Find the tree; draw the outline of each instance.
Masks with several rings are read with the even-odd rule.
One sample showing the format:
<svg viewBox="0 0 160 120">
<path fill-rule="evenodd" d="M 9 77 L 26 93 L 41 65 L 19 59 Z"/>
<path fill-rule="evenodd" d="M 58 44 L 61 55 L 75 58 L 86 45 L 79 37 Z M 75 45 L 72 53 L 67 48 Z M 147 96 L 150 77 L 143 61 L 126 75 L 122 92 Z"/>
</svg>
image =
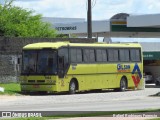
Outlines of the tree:
<svg viewBox="0 0 160 120">
<path fill-rule="evenodd" d="M 51 26 L 51 24 L 43 22 L 42 22 L 41 18 L 43 17 L 39 14 L 37 14 L 35 15 L 34 11 L 29 10 L 18 7 L 13 5 L 13 0 L 5 0 L 5 1 L 4 5 L 0 5 L 0 36 L 13 37 L 56 37 L 56 32 Z"/>
</svg>

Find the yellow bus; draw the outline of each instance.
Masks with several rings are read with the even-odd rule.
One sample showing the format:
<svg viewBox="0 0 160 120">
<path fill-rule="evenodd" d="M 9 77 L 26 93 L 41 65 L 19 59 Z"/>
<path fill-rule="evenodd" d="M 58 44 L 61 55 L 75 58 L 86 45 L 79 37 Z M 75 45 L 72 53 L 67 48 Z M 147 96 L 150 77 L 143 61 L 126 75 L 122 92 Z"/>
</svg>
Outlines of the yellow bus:
<svg viewBox="0 0 160 120">
<path fill-rule="evenodd" d="M 116 43 L 112 44 L 102 43 L 90 43 L 92 44 L 84 43 L 80 43 L 58 42 L 45 42 L 41 43 L 35 43 L 27 45 L 23 47 L 22 60 L 22 67 L 20 79 L 21 87 L 21 91 L 28 92 L 40 91 L 53 92 L 61 92 L 68 91 L 71 95 L 78 91 L 96 90 L 109 89 L 113 89 L 121 91 L 125 91 L 127 89 L 132 88 L 143 89 L 144 83 L 143 76 L 143 64 L 141 48 L 140 44 L 136 43 Z"/>
</svg>

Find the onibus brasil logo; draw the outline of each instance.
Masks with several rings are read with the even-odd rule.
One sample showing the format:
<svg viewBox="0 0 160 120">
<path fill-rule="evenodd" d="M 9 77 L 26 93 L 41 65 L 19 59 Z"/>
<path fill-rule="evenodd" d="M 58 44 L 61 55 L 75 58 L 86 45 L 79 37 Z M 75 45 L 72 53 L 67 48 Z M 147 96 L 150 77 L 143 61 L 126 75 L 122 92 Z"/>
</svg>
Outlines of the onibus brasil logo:
<svg viewBox="0 0 160 120">
<path fill-rule="evenodd" d="M 142 75 L 139 67 L 137 63 L 136 63 L 132 72 L 132 78 L 136 87 L 137 87 L 142 77 Z"/>
</svg>

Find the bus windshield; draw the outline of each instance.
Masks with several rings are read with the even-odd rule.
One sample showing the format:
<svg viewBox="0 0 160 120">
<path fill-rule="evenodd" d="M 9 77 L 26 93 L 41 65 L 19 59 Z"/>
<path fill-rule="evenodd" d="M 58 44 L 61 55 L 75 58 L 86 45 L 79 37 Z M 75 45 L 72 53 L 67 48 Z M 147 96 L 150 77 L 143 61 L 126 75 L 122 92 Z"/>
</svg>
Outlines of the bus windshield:
<svg viewBox="0 0 160 120">
<path fill-rule="evenodd" d="M 23 58 L 22 63 L 23 61 L 22 68 L 22 74 L 45 74 L 43 75 L 52 74 L 57 74 L 57 58 L 56 51 L 52 50 L 25 50 L 27 51 L 23 51 Z"/>
</svg>

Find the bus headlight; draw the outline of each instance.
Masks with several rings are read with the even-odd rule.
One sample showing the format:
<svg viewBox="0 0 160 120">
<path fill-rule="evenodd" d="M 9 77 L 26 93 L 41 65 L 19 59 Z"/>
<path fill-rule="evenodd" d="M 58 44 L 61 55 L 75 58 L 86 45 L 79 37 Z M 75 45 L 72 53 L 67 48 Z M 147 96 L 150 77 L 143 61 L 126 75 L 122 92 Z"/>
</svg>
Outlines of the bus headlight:
<svg viewBox="0 0 160 120">
<path fill-rule="evenodd" d="M 26 81 L 25 80 L 21 80 L 21 83 L 25 83 Z"/>
</svg>

